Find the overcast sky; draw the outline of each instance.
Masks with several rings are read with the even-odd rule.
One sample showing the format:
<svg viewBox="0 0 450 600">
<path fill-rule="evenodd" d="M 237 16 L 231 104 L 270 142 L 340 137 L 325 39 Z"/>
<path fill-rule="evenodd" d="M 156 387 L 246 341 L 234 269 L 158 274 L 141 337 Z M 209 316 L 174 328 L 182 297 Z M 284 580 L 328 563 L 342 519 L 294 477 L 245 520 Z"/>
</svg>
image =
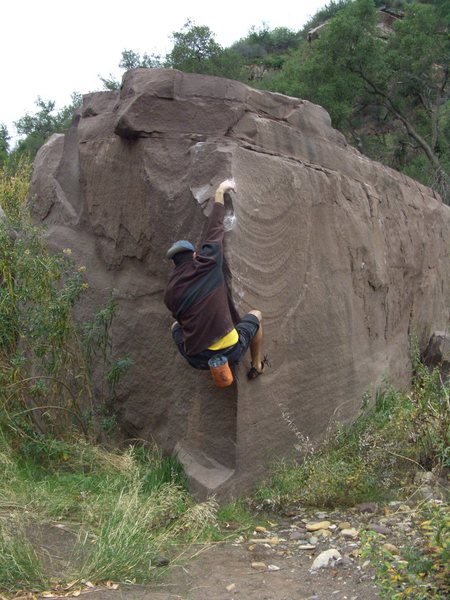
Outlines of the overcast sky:
<svg viewBox="0 0 450 600">
<path fill-rule="evenodd" d="M 103 88 L 98 76 L 121 75 L 118 65 L 123 49 L 164 55 L 172 48 L 171 33 L 181 30 L 189 17 L 196 25 L 206 25 L 212 30 L 218 43 L 225 47 L 246 36 L 251 26 L 261 27 L 264 22 L 271 29 L 282 26 L 298 31 L 320 7 L 327 4 L 328 0 L 227 0 L 223 2 L 200 0 L 77 0 L 70 2 L 63 0 L 3 0 L 1 11 L 0 62 L 2 81 L 0 96 L 0 121 L 6 124 L 10 134 L 14 134 L 13 123 L 26 113 L 35 112 L 35 101 L 39 95 L 45 100 L 54 100 L 58 109 L 70 103 L 71 92 L 84 93 Z"/>
</svg>

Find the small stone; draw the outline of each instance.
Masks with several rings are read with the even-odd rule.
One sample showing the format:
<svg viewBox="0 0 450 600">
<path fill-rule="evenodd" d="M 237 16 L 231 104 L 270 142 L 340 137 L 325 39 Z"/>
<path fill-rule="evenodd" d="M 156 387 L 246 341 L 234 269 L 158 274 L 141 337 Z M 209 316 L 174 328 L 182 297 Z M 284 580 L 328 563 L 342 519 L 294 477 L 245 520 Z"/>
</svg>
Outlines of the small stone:
<svg viewBox="0 0 450 600">
<path fill-rule="evenodd" d="M 323 520 L 328 516 L 327 513 L 323 512 L 318 512 L 316 513 L 315 513 L 317 518 Z"/>
<path fill-rule="evenodd" d="M 170 561 L 167 557 L 161 556 L 159 557 L 157 557 L 153 562 L 154 566 L 159 567 L 167 566 L 170 562 Z"/>
<path fill-rule="evenodd" d="M 258 533 L 264 533 L 268 530 L 264 527 L 262 526 L 259 526 L 255 527 L 255 532 Z"/>
<path fill-rule="evenodd" d="M 389 543 L 385 543 L 380 547 L 385 550 L 394 555 L 399 555 L 400 553 L 399 549 L 394 545 Z"/>
<path fill-rule="evenodd" d="M 291 540 L 297 540 L 302 539 L 303 536 L 301 532 L 299 531 L 292 531 L 294 532 L 290 533 L 289 538 Z"/>
<path fill-rule="evenodd" d="M 269 564 L 267 568 L 268 568 L 269 571 L 279 571 L 280 569 L 281 568 L 273 564 Z"/>
<path fill-rule="evenodd" d="M 256 538 L 250 539 L 250 544 L 259 544 L 263 543 L 264 544 L 277 545 L 282 542 L 286 542 L 286 539 L 282 538 L 275 537 L 271 538 Z"/>
<path fill-rule="evenodd" d="M 267 567 L 265 563 L 261 562 L 252 562 L 251 565 L 252 568 L 256 570 L 265 570 Z"/>
<path fill-rule="evenodd" d="M 233 583 L 231 584 L 227 586 L 226 585 L 226 590 L 229 592 L 234 591 L 236 587 L 237 586 Z"/>
<path fill-rule="evenodd" d="M 310 544 L 313 544 L 314 545 L 318 543 L 318 541 L 319 541 L 317 536 L 311 536 L 309 539 Z"/>
<path fill-rule="evenodd" d="M 252 544 L 248 546 L 248 550 L 251 552 L 255 551 L 256 547 L 257 547 L 256 544 Z"/>
<path fill-rule="evenodd" d="M 353 566 L 353 562 L 350 558 L 349 556 L 343 556 L 339 564 L 339 566 L 346 568 Z"/>
<path fill-rule="evenodd" d="M 343 537 L 350 538 L 354 539 L 354 538 L 358 537 L 358 531 L 354 528 L 350 528 L 346 529 L 342 529 L 341 534 Z"/>
<path fill-rule="evenodd" d="M 359 504 L 355 507 L 359 512 L 364 513 L 373 513 L 377 512 L 378 508 L 378 504 L 373 502 L 364 502 L 366 503 L 361 503 Z"/>
<path fill-rule="evenodd" d="M 341 530 L 347 529 L 351 528 L 351 524 L 349 522 L 345 521 L 346 522 L 341 522 L 338 524 L 338 528 Z"/>
<path fill-rule="evenodd" d="M 424 485 L 423 485 L 417 490 L 417 494 L 420 499 L 428 501 L 436 499 L 438 499 L 439 494 L 430 486 Z"/>
<path fill-rule="evenodd" d="M 392 531 L 387 527 L 383 525 L 374 523 L 370 523 L 367 528 L 379 534 L 384 535 L 389 535 Z"/>
<path fill-rule="evenodd" d="M 319 530 L 317 533 L 317 535 L 322 536 L 320 537 L 328 538 L 332 536 L 332 532 L 329 530 L 322 529 L 324 530 Z"/>
<path fill-rule="evenodd" d="M 431 485 L 436 482 L 436 478 L 432 471 L 417 471 L 414 477 L 414 483 L 419 485 L 422 484 Z"/>
<path fill-rule="evenodd" d="M 331 522 L 329 521 L 322 521 L 318 522 L 315 522 L 306 524 L 306 527 L 307 531 L 311 531 L 326 530 L 330 528 Z"/>
<path fill-rule="evenodd" d="M 334 565 L 337 561 L 341 559 L 341 553 L 336 549 L 329 549 L 320 553 L 315 559 L 310 570 L 313 572 L 319 569 L 327 567 L 331 565 Z"/>
<path fill-rule="evenodd" d="M 298 549 L 303 550 L 315 550 L 316 546 L 314 545 L 308 544 L 298 545 Z"/>
</svg>

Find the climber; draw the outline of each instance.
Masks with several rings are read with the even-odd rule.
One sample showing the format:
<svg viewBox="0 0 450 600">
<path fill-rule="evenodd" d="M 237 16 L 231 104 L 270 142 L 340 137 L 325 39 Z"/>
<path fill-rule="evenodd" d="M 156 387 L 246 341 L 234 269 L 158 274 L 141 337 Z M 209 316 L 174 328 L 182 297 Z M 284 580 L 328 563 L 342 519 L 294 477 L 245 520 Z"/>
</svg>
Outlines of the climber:
<svg viewBox="0 0 450 600">
<path fill-rule="evenodd" d="M 250 346 L 251 356 L 251 367 L 247 374 L 248 379 L 254 379 L 261 374 L 267 361 L 262 356 L 262 316 L 260 310 L 252 310 L 241 319 L 235 308 L 225 282 L 223 270 L 224 206 L 224 194 L 235 188 L 234 180 L 227 180 L 222 182 L 216 190 L 212 211 L 209 218 L 204 242 L 198 254 L 190 242 L 180 239 L 172 245 L 167 253 L 167 258 L 174 261 L 174 269 L 167 286 L 164 299 L 166 305 L 176 319 L 172 326 L 172 337 L 179 351 L 193 368 L 205 370 L 209 368 L 208 361 L 215 355 L 226 356 L 231 366 L 237 364 Z"/>
</svg>

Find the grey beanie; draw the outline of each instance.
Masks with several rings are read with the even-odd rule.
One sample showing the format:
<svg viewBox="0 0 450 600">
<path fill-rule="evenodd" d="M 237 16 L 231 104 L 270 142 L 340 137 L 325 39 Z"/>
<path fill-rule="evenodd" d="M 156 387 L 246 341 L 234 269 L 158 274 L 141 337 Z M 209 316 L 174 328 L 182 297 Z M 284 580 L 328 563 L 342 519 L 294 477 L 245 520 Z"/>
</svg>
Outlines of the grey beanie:
<svg viewBox="0 0 450 600">
<path fill-rule="evenodd" d="M 189 251 L 194 252 L 195 250 L 194 246 L 190 242 L 186 240 L 178 240 L 171 246 L 167 252 L 166 257 L 169 259 L 173 259 L 174 255 L 175 255 L 181 252 Z"/>
</svg>

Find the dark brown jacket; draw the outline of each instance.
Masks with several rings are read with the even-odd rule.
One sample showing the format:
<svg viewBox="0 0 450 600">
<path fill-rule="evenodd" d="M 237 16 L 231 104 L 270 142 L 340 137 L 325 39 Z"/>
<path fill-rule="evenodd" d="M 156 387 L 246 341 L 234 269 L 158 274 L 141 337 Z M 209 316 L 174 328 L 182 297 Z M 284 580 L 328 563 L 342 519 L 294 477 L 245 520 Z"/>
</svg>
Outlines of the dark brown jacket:
<svg viewBox="0 0 450 600">
<path fill-rule="evenodd" d="M 204 350 L 231 331 L 240 319 L 226 286 L 223 271 L 223 241 L 224 233 L 223 222 L 225 208 L 221 203 L 215 203 L 209 217 L 205 240 L 200 251 L 194 259 L 182 263 L 175 267 L 167 286 L 164 298 L 164 302 L 183 329 L 185 347 L 187 355 L 194 355 Z"/>
</svg>

